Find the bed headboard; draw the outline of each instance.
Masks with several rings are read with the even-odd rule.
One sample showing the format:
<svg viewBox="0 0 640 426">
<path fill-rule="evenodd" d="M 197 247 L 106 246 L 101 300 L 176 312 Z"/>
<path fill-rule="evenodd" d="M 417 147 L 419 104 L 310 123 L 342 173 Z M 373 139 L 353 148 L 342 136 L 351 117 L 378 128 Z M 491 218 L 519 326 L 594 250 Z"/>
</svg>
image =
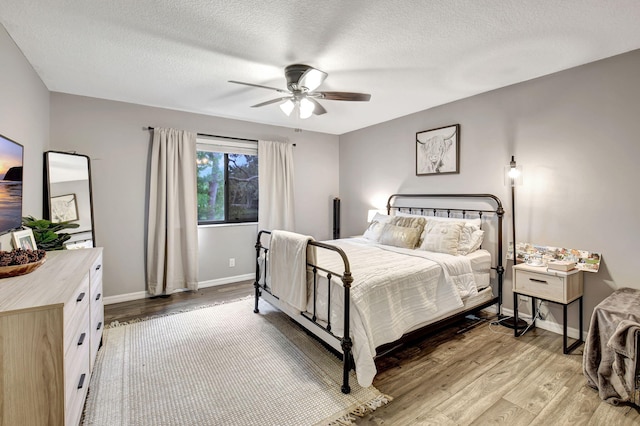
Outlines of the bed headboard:
<svg viewBox="0 0 640 426">
<path fill-rule="evenodd" d="M 485 240 L 491 247 L 483 247 L 489 249 L 496 264 L 491 268 L 496 270 L 499 302 L 498 309 L 499 315 L 502 302 L 502 288 L 504 272 L 503 261 L 503 225 L 504 211 L 500 199 L 492 194 L 392 194 L 387 201 L 387 213 L 391 215 L 397 212 L 402 212 L 427 216 L 440 216 L 465 219 L 470 218 L 480 218 L 482 227 L 485 231 Z"/>
</svg>

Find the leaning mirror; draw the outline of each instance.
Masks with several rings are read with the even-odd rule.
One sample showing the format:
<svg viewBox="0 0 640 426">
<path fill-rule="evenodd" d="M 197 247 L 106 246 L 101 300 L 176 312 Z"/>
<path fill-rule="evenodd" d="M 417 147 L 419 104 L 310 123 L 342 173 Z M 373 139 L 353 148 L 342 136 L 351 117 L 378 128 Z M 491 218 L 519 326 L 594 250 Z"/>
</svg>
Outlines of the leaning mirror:
<svg viewBox="0 0 640 426">
<path fill-rule="evenodd" d="M 52 151 L 47 151 L 44 157 L 44 218 L 56 223 L 64 221 L 69 221 L 79 224 L 78 228 L 62 231 L 69 233 L 71 237 L 66 244 L 66 248 L 72 248 L 95 247 L 95 239 L 93 218 L 90 163 L 89 156 Z"/>
</svg>

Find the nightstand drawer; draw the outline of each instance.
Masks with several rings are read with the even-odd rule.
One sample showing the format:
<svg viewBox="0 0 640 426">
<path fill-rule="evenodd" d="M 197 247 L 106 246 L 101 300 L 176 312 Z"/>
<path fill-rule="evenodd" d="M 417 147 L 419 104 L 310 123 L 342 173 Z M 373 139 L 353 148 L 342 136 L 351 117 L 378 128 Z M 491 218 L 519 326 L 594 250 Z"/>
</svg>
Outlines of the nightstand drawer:
<svg viewBox="0 0 640 426">
<path fill-rule="evenodd" d="M 565 282 L 564 278 L 555 276 L 520 270 L 515 270 L 514 291 L 518 293 L 541 298 L 553 301 L 564 301 L 564 296 Z"/>
</svg>

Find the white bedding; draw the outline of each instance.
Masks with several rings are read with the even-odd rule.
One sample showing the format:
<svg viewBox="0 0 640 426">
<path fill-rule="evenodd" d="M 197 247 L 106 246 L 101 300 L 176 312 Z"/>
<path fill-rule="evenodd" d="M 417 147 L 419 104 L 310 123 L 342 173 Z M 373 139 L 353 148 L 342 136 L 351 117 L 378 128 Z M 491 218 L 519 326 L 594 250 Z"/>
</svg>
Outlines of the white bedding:
<svg viewBox="0 0 640 426">
<path fill-rule="evenodd" d="M 480 290 L 490 286 L 491 257 L 491 255 L 488 250 L 480 249 L 465 256 L 470 260 L 472 271 L 473 271 L 477 289 Z"/>
<path fill-rule="evenodd" d="M 327 242 L 344 250 L 349 260 L 354 281 L 351 290 L 351 319 L 350 323 L 357 377 L 359 384 L 365 387 L 370 385 L 376 373 L 374 360 L 376 347 L 396 340 L 416 325 L 444 315 L 463 306 L 462 298 L 476 296 L 477 290 L 470 259 L 465 256 L 458 256 L 385 246 L 360 238 L 353 238 Z M 331 324 L 333 333 L 342 337 L 342 322 L 344 294 L 339 276 L 332 279 L 331 302 Z M 340 274 L 343 269 L 342 259 L 334 253 L 319 249 L 317 253 L 318 263 Z M 326 279 L 318 283 L 318 298 L 316 302 L 316 315 L 321 320 L 327 320 L 326 294 L 327 290 Z M 313 312 L 312 291 L 309 291 L 310 299 L 306 310 Z"/>
</svg>

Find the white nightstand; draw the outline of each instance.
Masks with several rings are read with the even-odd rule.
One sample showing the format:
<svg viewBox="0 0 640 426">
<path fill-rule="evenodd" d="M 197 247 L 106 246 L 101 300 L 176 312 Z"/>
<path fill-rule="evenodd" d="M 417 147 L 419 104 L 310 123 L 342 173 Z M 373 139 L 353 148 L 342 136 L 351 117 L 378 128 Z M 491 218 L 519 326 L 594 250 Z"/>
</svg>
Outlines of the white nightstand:
<svg viewBox="0 0 640 426">
<path fill-rule="evenodd" d="M 532 308 L 533 322 L 531 326 L 535 326 L 536 311 L 535 306 L 535 298 L 563 305 L 563 353 L 567 354 L 583 343 L 583 278 L 582 271 L 576 269 L 566 272 L 551 270 L 545 266 L 537 267 L 524 264 L 513 265 L 514 324 L 518 324 L 518 295 L 526 295 L 532 297 Z M 567 307 L 575 300 L 579 301 L 579 339 L 567 347 Z M 518 337 L 522 334 L 516 326 L 513 336 Z"/>
</svg>

